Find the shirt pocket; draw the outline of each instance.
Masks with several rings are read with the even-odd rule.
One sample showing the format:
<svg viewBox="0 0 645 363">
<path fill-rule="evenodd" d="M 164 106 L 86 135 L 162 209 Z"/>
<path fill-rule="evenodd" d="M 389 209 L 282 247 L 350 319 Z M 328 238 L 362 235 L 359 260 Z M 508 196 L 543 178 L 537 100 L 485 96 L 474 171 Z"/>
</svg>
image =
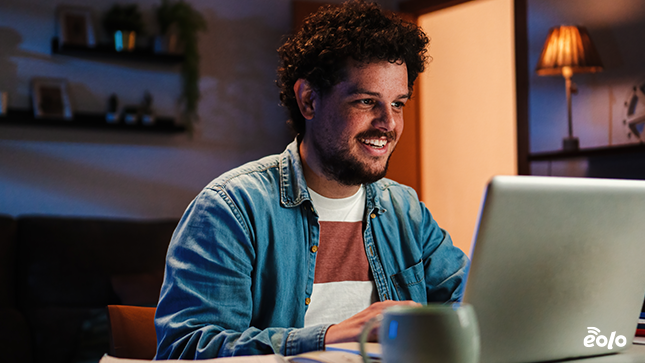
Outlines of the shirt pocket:
<svg viewBox="0 0 645 363">
<path fill-rule="evenodd" d="M 425 278 L 423 262 L 422 260 L 414 265 L 398 273 L 390 276 L 395 288 L 398 300 L 413 300 L 420 303 L 427 303 L 425 284 Z"/>
</svg>

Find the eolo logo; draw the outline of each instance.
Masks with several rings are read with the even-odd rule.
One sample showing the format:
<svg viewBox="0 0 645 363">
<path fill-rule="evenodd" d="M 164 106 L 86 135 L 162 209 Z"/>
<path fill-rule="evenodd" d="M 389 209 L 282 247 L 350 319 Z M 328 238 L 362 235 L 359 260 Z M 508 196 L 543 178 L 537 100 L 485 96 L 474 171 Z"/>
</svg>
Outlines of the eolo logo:
<svg viewBox="0 0 645 363">
<path fill-rule="evenodd" d="M 605 347 L 606 345 L 609 350 L 613 349 L 613 344 L 619 347 L 624 347 L 627 343 L 626 337 L 622 335 L 616 336 L 616 331 L 612 332 L 609 339 L 603 335 L 599 335 L 600 329 L 593 327 L 588 327 L 588 331 L 589 335 L 584 338 L 584 347 L 593 347 L 594 344 L 600 347 Z"/>
</svg>

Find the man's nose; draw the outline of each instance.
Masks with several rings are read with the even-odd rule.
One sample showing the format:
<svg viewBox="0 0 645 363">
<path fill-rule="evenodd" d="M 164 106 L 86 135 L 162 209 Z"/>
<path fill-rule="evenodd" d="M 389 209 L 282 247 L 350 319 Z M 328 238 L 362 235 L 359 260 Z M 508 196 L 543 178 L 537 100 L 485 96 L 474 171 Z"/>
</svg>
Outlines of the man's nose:
<svg viewBox="0 0 645 363">
<path fill-rule="evenodd" d="M 373 124 L 374 127 L 385 132 L 389 132 L 395 129 L 398 117 L 401 117 L 388 105 L 379 108 L 377 117 L 374 119 Z"/>
</svg>

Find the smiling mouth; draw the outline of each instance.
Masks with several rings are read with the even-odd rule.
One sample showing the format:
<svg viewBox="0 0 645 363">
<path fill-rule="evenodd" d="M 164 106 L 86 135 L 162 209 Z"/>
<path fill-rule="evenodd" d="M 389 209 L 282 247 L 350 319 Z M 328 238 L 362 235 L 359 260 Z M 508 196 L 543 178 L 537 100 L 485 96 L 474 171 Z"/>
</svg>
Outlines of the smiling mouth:
<svg viewBox="0 0 645 363">
<path fill-rule="evenodd" d="M 374 148 L 380 149 L 384 148 L 387 144 L 388 142 L 387 138 L 385 138 L 373 139 L 375 138 L 367 139 L 362 138 L 358 140 L 366 145 L 367 145 Z"/>
</svg>

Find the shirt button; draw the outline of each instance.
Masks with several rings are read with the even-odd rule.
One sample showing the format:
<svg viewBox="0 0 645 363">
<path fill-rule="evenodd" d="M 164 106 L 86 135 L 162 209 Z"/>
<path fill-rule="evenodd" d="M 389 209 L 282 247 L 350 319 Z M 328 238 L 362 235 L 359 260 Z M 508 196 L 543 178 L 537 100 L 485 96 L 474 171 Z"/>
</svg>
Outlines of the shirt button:
<svg viewBox="0 0 645 363">
<path fill-rule="evenodd" d="M 310 304 L 311 300 L 310 298 L 306 298 L 305 300 L 305 304 L 308 305 Z"/>
<path fill-rule="evenodd" d="M 316 253 L 318 250 L 318 246 L 315 245 L 311 247 L 311 252 Z"/>
<path fill-rule="evenodd" d="M 376 214 L 373 213 L 370 215 L 372 219 L 376 218 Z"/>
</svg>

